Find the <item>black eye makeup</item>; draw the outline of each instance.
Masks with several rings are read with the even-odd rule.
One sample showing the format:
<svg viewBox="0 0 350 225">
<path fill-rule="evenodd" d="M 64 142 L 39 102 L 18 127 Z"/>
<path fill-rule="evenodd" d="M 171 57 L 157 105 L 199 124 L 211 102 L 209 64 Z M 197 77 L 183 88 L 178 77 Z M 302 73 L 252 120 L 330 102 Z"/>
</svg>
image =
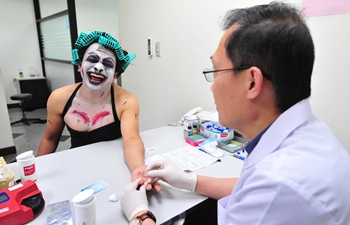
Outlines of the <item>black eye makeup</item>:
<svg viewBox="0 0 350 225">
<path fill-rule="evenodd" d="M 114 65 L 113 60 L 109 59 L 110 58 L 106 58 L 102 60 L 103 65 L 106 67 L 110 68 L 114 68 Z"/>
<path fill-rule="evenodd" d="M 99 55 L 93 52 L 91 53 L 88 54 L 90 55 L 86 58 L 86 62 L 87 61 L 91 63 L 96 63 L 100 61 L 100 59 Z M 107 57 L 102 60 L 102 63 L 105 67 L 110 68 L 114 68 L 114 62 L 112 58 Z"/>
<path fill-rule="evenodd" d="M 89 55 L 86 60 L 87 61 L 91 63 L 95 63 L 99 62 L 100 59 L 98 55 Z"/>
</svg>

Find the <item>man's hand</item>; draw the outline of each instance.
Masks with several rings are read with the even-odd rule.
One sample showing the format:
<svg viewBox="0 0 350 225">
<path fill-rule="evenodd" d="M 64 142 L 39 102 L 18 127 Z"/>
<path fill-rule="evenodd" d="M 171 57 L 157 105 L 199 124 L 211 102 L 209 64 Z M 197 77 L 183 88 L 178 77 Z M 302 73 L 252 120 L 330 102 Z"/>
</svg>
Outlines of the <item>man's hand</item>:
<svg viewBox="0 0 350 225">
<path fill-rule="evenodd" d="M 185 172 L 180 169 L 174 164 L 170 161 L 165 160 L 161 160 L 159 161 L 153 162 L 148 165 L 146 169 L 148 177 L 150 177 L 149 182 L 154 182 L 160 180 L 164 181 L 171 185 L 177 188 L 184 189 L 194 192 L 196 187 L 197 181 L 197 176 L 196 174 L 188 173 Z"/>
<path fill-rule="evenodd" d="M 146 168 L 147 166 L 145 165 L 138 168 L 133 171 L 132 172 L 131 177 L 132 181 L 134 181 L 139 178 L 141 178 L 139 184 L 141 185 L 149 179 L 148 175 L 147 177 Z M 160 192 L 162 189 L 160 185 L 157 181 L 153 181 L 155 182 L 149 182 L 146 188 L 148 191 L 152 189 L 152 185 L 156 190 L 156 191 Z"/>
<path fill-rule="evenodd" d="M 137 188 L 141 179 L 141 178 L 134 180 L 133 182 L 128 184 L 125 189 L 123 194 L 122 194 L 120 199 L 121 207 L 125 216 L 127 217 L 129 221 L 133 219 L 136 214 L 142 211 L 148 211 L 148 202 L 146 194 L 145 185 L 142 185 L 138 191 Z"/>
</svg>

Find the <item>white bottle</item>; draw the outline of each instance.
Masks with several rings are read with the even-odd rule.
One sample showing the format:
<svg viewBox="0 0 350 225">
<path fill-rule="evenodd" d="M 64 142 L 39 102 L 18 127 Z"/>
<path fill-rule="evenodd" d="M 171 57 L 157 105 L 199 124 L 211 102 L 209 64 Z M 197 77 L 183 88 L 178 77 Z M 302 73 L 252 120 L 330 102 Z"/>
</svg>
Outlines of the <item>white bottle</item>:
<svg viewBox="0 0 350 225">
<path fill-rule="evenodd" d="M 73 197 L 72 201 L 74 206 L 75 212 L 75 221 L 76 221 L 75 225 L 96 225 L 96 217 L 95 200 L 94 193 L 93 189 L 88 189 L 79 193 Z"/>
<path fill-rule="evenodd" d="M 17 162 L 20 168 L 20 173 L 21 181 L 23 182 L 27 180 L 31 180 L 35 181 L 37 180 L 37 176 L 35 164 L 35 158 L 32 150 L 31 150 L 21 154 L 16 157 Z"/>
</svg>

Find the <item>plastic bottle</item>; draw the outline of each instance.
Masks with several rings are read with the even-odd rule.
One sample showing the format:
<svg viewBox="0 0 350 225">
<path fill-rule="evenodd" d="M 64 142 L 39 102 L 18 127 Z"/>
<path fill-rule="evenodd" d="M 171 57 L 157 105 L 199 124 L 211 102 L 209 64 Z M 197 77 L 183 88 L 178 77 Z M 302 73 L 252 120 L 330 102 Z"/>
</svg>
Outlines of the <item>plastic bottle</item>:
<svg viewBox="0 0 350 225">
<path fill-rule="evenodd" d="M 196 122 L 193 123 L 192 133 L 194 134 L 198 134 L 198 126 Z"/>
<path fill-rule="evenodd" d="M 188 133 L 188 137 L 189 136 L 193 135 L 192 129 L 192 125 L 190 124 L 189 124 L 187 129 Z"/>
<path fill-rule="evenodd" d="M 21 154 L 16 157 L 17 162 L 20 167 L 20 173 L 21 181 L 23 182 L 27 180 L 31 180 L 35 181 L 37 180 L 37 176 L 35 164 L 35 158 L 32 150 L 31 150 Z"/>
<path fill-rule="evenodd" d="M 95 200 L 94 193 L 93 189 L 88 189 L 79 193 L 73 197 L 72 201 L 74 206 L 75 214 L 75 225 L 96 225 L 96 215 Z"/>
<path fill-rule="evenodd" d="M 24 77 L 22 69 L 20 69 L 19 71 L 19 75 L 22 79 Z"/>
</svg>

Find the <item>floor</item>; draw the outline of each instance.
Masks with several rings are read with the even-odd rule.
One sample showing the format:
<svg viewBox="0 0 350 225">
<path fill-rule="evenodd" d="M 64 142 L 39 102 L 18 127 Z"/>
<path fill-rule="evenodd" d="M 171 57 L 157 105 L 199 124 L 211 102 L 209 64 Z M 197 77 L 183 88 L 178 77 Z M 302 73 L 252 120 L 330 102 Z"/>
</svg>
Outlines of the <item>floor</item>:
<svg viewBox="0 0 350 225">
<path fill-rule="evenodd" d="M 41 118 L 37 121 L 31 121 L 29 126 L 23 123 L 19 123 L 11 125 L 12 132 L 15 148 L 16 146 L 17 155 L 29 150 L 33 150 L 35 156 L 37 154 L 37 150 L 46 126 L 47 111 L 45 107 L 44 109 L 38 109 L 31 111 L 26 111 L 25 114 L 27 118 Z M 60 151 L 64 150 L 69 149 L 71 145 L 69 133 L 66 127 L 63 131 L 59 144 L 56 151 Z M 13 122 L 21 119 L 22 115 L 20 108 L 8 108 L 9 113 L 10 121 Z M 9 163 L 14 161 L 16 156 L 15 154 L 12 155 L 4 156 L 5 162 Z"/>
</svg>

